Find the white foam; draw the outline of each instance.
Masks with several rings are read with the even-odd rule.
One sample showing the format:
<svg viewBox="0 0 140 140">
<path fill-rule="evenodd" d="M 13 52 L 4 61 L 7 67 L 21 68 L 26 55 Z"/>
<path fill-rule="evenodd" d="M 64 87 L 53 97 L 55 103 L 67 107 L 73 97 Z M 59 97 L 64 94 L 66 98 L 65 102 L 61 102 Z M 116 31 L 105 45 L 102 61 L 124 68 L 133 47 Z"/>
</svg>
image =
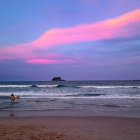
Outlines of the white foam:
<svg viewBox="0 0 140 140">
<path fill-rule="evenodd" d="M 95 88 L 99 89 L 110 88 L 140 88 L 140 86 L 79 86 L 77 87 L 84 88 Z"/>
<path fill-rule="evenodd" d="M 0 88 L 21 88 L 32 87 L 32 85 L 0 85 Z M 36 86 L 41 88 L 46 87 L 52 88 L 53 87 L 57 87 L 59 85 L 36 85 Z"/>
<path fill-rule="evenodd" d="M 97 96 L 93 94 L 93 97 L 92 95 L 90 96 L 86 96 L 89 94 L 85 95 L 87 94 L 81 94 L 80 96 L 80 93 L 72 92 L 65 93 L 59 92 L 40 92 L 28 91 L 24 91 L 20 92 L 18 91 L 13 93 L 15 94 L 13 95 L 20 96 L 22 98 L 69 98 L 67 99 L 72 98 L 94 98 L 98 99 L 97 98 L 116 99 L 125 99 L 123 98 L 129 99 L 127 98 L 134 99 L 140 99 L 140 95 L 136 95 L 130 94 L 132 95 L 120 94 L 105 94 Z M 0 96 L 10 96 L 11 94 L 11 92 L 0 92 Z"/>
<path fill-rule="evenodd" d="M 49 87 L 50 88 L 57 87 L 59 85 L 38 85 L 36 86 L 41 88 L 45 87 Z"/>
<path fill-rule="evenodd" d="M 17 88 L 15 87 L 19 88 L 17 87 L 21 88 L 24 87 L 22 88 L 26 87 L 30 87 L 32 85 L 0 85 L 0 87 L 13 88 Z"/>
</svg>

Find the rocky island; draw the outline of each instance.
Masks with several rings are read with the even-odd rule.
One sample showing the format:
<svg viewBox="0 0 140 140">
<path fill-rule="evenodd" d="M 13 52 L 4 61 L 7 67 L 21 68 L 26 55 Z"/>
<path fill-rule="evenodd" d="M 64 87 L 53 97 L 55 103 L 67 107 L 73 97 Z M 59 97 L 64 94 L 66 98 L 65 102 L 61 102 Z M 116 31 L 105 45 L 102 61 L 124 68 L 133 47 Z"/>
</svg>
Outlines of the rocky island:
<svg viewBox="0 0 140 140">
<path fill-rule="evenodd" d="M 61 78 L 61 77 L 55 77 L 51 80 L 54 81 L 66 81 L 62 79 Z"/>
</svg>

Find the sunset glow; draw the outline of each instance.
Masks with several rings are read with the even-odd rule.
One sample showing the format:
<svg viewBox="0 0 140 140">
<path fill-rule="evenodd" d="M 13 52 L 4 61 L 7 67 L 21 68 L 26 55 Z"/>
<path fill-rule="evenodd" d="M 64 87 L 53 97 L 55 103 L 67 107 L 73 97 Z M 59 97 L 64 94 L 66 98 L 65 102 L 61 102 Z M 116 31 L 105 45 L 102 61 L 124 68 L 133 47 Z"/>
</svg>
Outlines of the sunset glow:
<svg viewBox="0 0 140 140">
<path fill-rule="evenodd" d="M 83 71 L 81 73 L 85 71 L 89 72 L 92 76 L 92 70 L 98 71 L 98 69 L 102 69 L 102 66 L 110 66 L 116 64 L 117 69 L 113 70 L 111 67 L 113 75 L 116 72 L 119 74 L 124 72 L 126 68 L 130 76 L 130 73 L 134 73 L 133 67 L 137 67 L 138 71 L 140 68 L 138 64 L 139 59 L 134 58 L 139 58 L 140 52 L 139 46 L 140 42 L 139 38 L 140 36 L 140 4 L 138 1 L 128 2 L 125 0 L 126 4 L 124 8 L 123 3 L 115 1 L 109 3 L 110 9 L 116 6 L 116 2 L 120 7 L 113 10 L 111 14 L 109 10 L 104 13 L 105 8 L 101 5 L 102 10 L 95 8 L 95 5 L 100 4 L 102 5 L 100 1 L 92 2 L 94 1 L 86 1 L 78 0 L 79 8 L 78 6 L 77 10 L 74 4 L 75 15 L 72 11 L 70 3 L 68 3 L 62 0 L 64 2 L 64 6 L 58 7 L 52 11 L 51 11 L 50 14 L 44 11 L 50 10 L 47 6 L 48 5 L 53 8 L 53 2 L 50 3 L 46 1 L 40 3 L 40 5 L 32 5 L 31 9 L 26 11 L 18 8 L 19 1 L 15 0 L 15 4 L 16 10 L 20 10 L 23 15 L 18 14 L 20 13 L 10 13 L 10 11 L 6 11 L 5 17 L 4 19 L 4 15 L 0 17 L 2 22 L 0 25 L 2 29 L 1 33 L 0 46 L 0 67 L 8 68 L 8 65 L 13 65 L 13 72 L 15 63 L 17 63 L 21 67 L 25 67 L 28 69 L 29 65 L 37 67 L 40 67 L 40 65 L 52 66 L 56 69 L 59 67 L 63 68 L 61 72 L 54 71 L 53 75 L 63 75 L 63 73 L 66 69 L 65 65 L 69 65 L 72 69 L 76 66 L 78 67 L 72 71 L 73 72 L 69 75 L 73 75 L 73 73 L 77 73 L 77 68 Z M 134 78 L 140 76 L 136 70 L 135 74 L 131 74 L 133 77 L 126 77 L 129 79 Z M 12 14 L 13 20 L 12 18 L 8 25 L 4 24 L 9 19 L 10 14 Z M 17 17 L 23 16 L 20 21 L 15 18 L 17 14 Z M 69 9 L 63 9 L 63 7 L 69 5 Z M 34 11 L 35 6 L 38 10 L 38 13 Z M 1 71 L 0 76 L 1 76 L 6 71 Z M 84 66 L 91 70 L 84 70 Z M 72 76 L 66 75 L 65 75 L 68 79 Z M 95 10 L 91 12 L 91 10 L 94 6 Z M 118 67 L 124 68 L 118 71 Z M 16 24 L 12 25 L 12 20 Z M 112 79 L 111 75 L 107 78 Z M 89 14 L 89 18 L 85 15 Z M 23 7 L 26 7 L 23 2 Z M 11 74 L 7 70 L 6 74 L 7 73 Z M 58 3 L 55 5 L 60 6 Z M 78 76 L 77 78 L 83 79 Z M 35 13 L 37 17 L 35 19 Z M 97 72 L 93 72 L 97 75 Z M 91 79 L 88 76 L 87 79 Z M 5 2 L 0 2 L 2 4 Z M 84 14 L 84 9 L 86 11 Z M 130 66 L 132 66 L 130 71 Z M 107 60 L 111 60 L 110 62 Z M 100 79 L 100 77 L 96 79 Z M 124 75 L 124 79 L 126 78 Z"/>
</svg>

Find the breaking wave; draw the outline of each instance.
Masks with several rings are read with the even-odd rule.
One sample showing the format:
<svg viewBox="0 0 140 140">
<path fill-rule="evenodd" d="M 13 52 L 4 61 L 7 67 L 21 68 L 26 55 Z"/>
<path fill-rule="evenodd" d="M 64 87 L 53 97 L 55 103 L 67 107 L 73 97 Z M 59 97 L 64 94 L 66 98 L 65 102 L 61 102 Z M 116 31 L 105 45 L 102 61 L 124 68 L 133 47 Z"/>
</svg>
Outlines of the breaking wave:
<svg viewBox="0 0 140 140">
<path fill-rule="evenodd" d="M 36 84 L 32 85 L 0 85 L 0 88 L 36 88 L 34 87 L 43 88 L 64 88 L 68 87 L 73 88 L 82 88 L 86 89 L 90 88 L 95 89 L 106 89 L 121 88 L 129 88 L 140 89 L 140 86 L 100 86 L 88 85 L 84 85 L 80 86 L 74 85 L 60 84 Z"/>
<path fill-rule="evenodd" d="M 102 89 L 106 89 L 119 88 L 140 88 L 140 86 L 79 86 L 77 87 L 84 88 L 89 88 Z"/>
</svg>

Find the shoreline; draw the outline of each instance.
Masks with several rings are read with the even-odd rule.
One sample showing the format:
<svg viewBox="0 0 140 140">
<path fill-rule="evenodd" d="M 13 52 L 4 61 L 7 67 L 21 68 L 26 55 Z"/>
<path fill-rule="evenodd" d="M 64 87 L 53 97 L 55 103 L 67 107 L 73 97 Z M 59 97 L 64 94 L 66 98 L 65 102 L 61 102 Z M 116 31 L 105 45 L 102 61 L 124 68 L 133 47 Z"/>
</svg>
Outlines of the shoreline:
<svg viewBox="0 0 140 140">
<path fill-rule="evenodd" d="M 21 139 L 32 140 L 86 140 L 84 139 L 91 140 L 122 140 L 126 139 L 129 140 L 136 139 L 134 140 L 139 140 L 140 136 L 140 118 L 126 118 L 118 117 L 96 116 L 86 117 L 88 116 L 82 117 L 83 116 L 77 117 L 79 116 L 74 117 L 70 116 L 48 116 L 46 117 L 5 117 L 1 117 L 0 120 L 0 139 L 8 139 L 12 140 L 16 139 L 23 140 Z"/>
<path fill-rule="evenodd" d="M 128 111 L 112 112 L 89 112 L 89 111 L 87 112 L 83 111 L 62 109 L 63 110 L 58 109 L 60 110 L 48 109 L 50 110 L 0 110 L 0 118 L 4 117 L 8 118 L 9 117 L 14 117 L 18 118 L 27 117 L 27 118 L 34 117 L 48 117 L 50 116 L 59 117 L 57 116 L 62 117 L 113 117 L 130 118 L 140 118 L 140 113 L 135 111 L 135 112 L 130 111 L 126 112 Z"/>
</svg>

